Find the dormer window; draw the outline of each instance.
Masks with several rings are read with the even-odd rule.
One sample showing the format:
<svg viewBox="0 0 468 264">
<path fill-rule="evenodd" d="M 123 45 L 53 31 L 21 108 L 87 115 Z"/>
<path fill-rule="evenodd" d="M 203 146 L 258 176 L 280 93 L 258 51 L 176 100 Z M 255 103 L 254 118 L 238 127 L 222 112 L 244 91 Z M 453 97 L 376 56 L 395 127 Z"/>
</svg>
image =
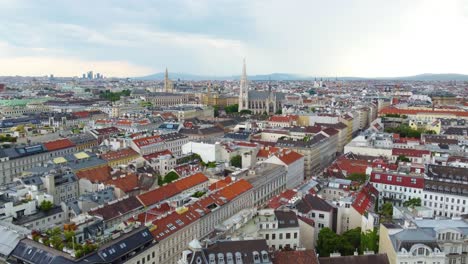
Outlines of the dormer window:
<svg viewBox="0 0 468 264">
<path fill-rule="evenodd" d="M 216 264 L 216 262 L 215 255 L 213 254 L 209 254 L 209 263 L 212 264 Z"/>
<path fill-rule="evenodd" d="M 256 251 L 253 252 L 253 257 L 254 263 L 260 263 L 260 256 L 258 252 Z"/>
<path fill-rule="evenodd" d="M 224 260 L 224 255 L 222 253 L 218 253 L 217 257 L 218 255 L 218 264 L 224 264 L 225 263 Z"/>
<path fill-rule="evenodd" d="M 242 258 L 242 254 L 240 252 L 236 252 L 235 255 L 236 260 L 236 264 L 241 264 L 243 263 Z"/>
<path fill-rule="evenodd" d="M 269 260 L 268 253 L 265 251 L 260 252 L 262 253 L 262 262 L 268 262 Z"/>
<path fill-rule="evenodd" d="M 226 258 L 227 264 L 234 264 L 234 261 L 233 254 L 229 252 L 226 254 Z"/>
</svg>

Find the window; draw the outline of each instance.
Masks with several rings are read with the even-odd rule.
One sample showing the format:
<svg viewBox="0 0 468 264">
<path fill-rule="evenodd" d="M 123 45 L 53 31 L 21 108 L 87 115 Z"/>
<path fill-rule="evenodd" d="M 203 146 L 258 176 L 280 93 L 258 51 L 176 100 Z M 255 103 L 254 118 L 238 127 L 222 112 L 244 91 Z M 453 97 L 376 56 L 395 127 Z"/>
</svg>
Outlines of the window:
<svg viewBox="0 0 468 264">
<path fill-rule="evenodd" d="M 272 234 L 272 240 L 275 240 L 276 238 L 276 234 Z"/>
<path fill-rule="evenodd" d="M 380 179 L 380 174 L 375 174 L 375 179 Z"/>
<path fill-rule="evenodd" d="M 412 178 L 411 180 L 411 184 L 416 184 L 416 179 Z"/>
<path fill-rule="evenodd" d="M 297 239 L 298 235 L 298 233 L 296 231 L 294 234 L 294 239 Z"/>
<path fill-rule="evenodd" d="M 286 233 L 286 239 L 290 239 L 291 237 L 291 233 Z"/>
<path fill-rule="evenodd" d="M 324 214 L 319 214 L 319 218 L 323 219 L 324 218 Z"/>
<path fill-rule="evenodd" d="M 281 233 L 280 232 L 279 237 L 280 240 L 283 239 L 283 233 Z"/>
<path fill-rule="evenodd" d="M 397 177 L 397 182 L 402 182 L 402 177 Z"/>
<path fill-rule="evenodd" d="M 387 180 L 390 181 L 392 181 L 392 176 L 388 175 L 390 176 L 387 176 Z"/>
</svg>

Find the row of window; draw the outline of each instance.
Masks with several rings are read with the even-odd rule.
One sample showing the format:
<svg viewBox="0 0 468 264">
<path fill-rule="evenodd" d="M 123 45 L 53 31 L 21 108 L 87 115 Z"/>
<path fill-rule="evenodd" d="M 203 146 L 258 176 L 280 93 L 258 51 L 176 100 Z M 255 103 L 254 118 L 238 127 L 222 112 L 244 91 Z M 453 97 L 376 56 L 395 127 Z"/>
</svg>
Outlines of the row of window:
<svg viewBox="0 0 468 264">
<path fill-rule="evenodd" d="M 298 234 L 297 232 L 291 233 L 287 232 L 289 233 L 281 233 L 280 232 L 278 236 L 281 241 L 283 238 L 284 237 L 286 239 L 291 239 L 292 236 L 295 240 L 296 239 L 298 238 Z M 266 240 L 270 240 L 270 235 L 271 234 L 267 233 L 263 235 Z M 272 233 L 271 236 L 271 240 L 276 240 L 276 233 Z M 284 234 L 284 236 L 282 235 Z M 263 236 L 262 234 L 261 236 Z"/>
</svg>

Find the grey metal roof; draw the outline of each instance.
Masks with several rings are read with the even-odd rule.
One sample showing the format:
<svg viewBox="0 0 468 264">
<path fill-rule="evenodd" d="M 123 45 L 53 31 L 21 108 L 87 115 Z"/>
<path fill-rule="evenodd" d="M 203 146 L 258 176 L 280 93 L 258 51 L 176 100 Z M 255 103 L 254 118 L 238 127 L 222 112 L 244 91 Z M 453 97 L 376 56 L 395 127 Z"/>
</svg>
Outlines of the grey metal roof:
<svg viewBox="0 0 468 264">
<path fill-rule="evenodd" d="M 8 256 L 12 252 L 19 242 L 23 237 L 23 236 L 14 230 L 8 228 L 1 225 L 0 226 L 0 256 Z"/>
</svg>

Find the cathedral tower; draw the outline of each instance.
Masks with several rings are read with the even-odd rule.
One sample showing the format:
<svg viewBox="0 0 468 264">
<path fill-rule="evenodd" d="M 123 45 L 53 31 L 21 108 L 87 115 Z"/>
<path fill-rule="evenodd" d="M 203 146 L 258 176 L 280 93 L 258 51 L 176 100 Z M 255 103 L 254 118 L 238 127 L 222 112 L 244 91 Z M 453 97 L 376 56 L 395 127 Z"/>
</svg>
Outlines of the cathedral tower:
<svg viewBox="0 0 468 264">
<path fill-rule="evenodd" d="M 247 110 L 249 109 L 248 100 L 248 84 L 246 70 L 246 63 L 244 58 L 243 62 L 243 66 L 242 75 L 240 81 L 240 85 L 239 102 L 239 106 L 238 108 L 239 112 L 243 110 Z"/>
</svg>

